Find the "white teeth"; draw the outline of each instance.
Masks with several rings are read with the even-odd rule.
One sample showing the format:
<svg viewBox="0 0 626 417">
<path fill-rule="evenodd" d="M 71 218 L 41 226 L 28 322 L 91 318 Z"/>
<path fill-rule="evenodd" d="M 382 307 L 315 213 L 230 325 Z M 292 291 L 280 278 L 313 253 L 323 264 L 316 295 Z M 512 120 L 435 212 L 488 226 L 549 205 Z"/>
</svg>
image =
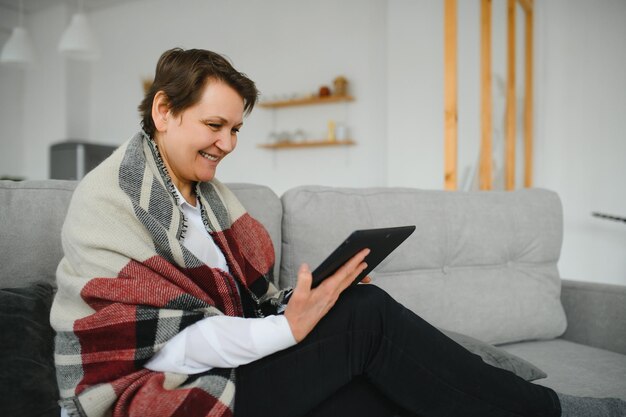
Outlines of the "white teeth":
<svg viewBox="0 0 626 417">
<path fill-rule="evenodd" d="M 218 159 L 218 157 L 213 156 L 206 153 L 202 151 L 200 151 L 200 154 L 204 157 L 212 161 L 217 161 Z"/>
</svg>

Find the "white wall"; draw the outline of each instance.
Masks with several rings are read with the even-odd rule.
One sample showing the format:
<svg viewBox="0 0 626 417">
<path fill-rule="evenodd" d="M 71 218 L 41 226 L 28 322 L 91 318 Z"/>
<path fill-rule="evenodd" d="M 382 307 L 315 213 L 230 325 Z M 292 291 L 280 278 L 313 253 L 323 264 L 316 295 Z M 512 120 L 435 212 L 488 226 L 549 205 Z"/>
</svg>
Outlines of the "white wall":
<svg viewBox="0 0 626 417">
<path fill-rule="evenodd" d="M 27 22 L 28 30 L 33 41 L 36 55 L 35 60 L 25 72 L 22 124 L 23 150 L 23 168 L 25 176 L 30 179 L 43 179 L 49 177 L 49 144 L 68 139 L 66 82 L 67 78 L 66 63 L 57 51 L 57 45 L 63 30 L 69 21 L 68 11 L 64 4 L 51 7 L 29 17 Z"/>
<path fill-rule="evenodd" d="M 535 186 L 553 189 L 559 193 L 564 205 L 564 243 L 559 266 L 564 277 L 576 280 L 626 284 L 626 224 L 592 218 L 592 210 L 626 217 L 626 188 L 622 184 L 626 174 L 626 136 L 623 121 L 626 117 L 626 50 L 622 45 L 626 35 L 626 2 L 618 0 L 584 1 L 552 0 L 548 2 L 536 2 L 535 139 Z M 443 9 L 442 2 L 390 0 L 388 14 L 388 184 L 427 188 L 441 188 L 443 184 Z M 475 157 L 479 126 L 478 67 L 478 1 L 465 1 L 459 3 L 459 171 Z M 503 74 L 499 40 L 494 38 L 494 72 Z M 494 17 L 503 16 L 501 4 L 494 2 Z M 494 90 L 494 103 L 501 99 Z M 494 130 L 499 119 L 495 117 Z"/>
<path fill-rule="evenodd" d="M 237 67 L 252 77 L 266 96 L 314 91 L 340 74 L 347 76 L 356 101 L 352 104 L 273 111 L 259 108 L 252 113 L 241 134 L 238 152 L 223 162 L 219 175 L 223 180 L 269 184 L 278 194 L 293 186 L 309 183 L 354 186 L 389 185 L 441 189 L 443 182 L 443 3 L 429 0 L 305 1 L 272 0 L 244 2 L 141 0 L 92 12 L 89 17 L 101 47 L 102 59 L 94 64 L 67 63 L 56 54 L 56 43 L 72 12 L 62 5 L 28 16 L 27 23 L 38 52 L 38 65 L 20 74 L 0 66 L 0 122 L 4 128 L 0 137 L 0 174 L 15 174 L 35 178 L 48 177 L 48 145 L 65 138 L 81 138 L 119 145 L 138 129 L 137 105 L 142 97 L 141 79 L 152 74 L 158 55 L 172 46 L 209 48 L 228 55 Z M 626 194 L 619 181 L 626 177 L 626 143 L 621 122 L 626 114 L 626 50 L 617 46 L 626 36 L 626 3 L 619 0 L 537 2 L 536 36 L 535 185 L 556 190 L 563 200 L 565 215 L 565 238 L 560 266 L 564 278 L 626 284 L 626 225 L 590 217 L 594 210 L 625 216 Z M 459 165 L 466 168 L 475 162 L 479 132 L 478 0 L 459 1 L 460 124 Z M 347 119 L 358 145 L 353 148 L 276 151 L 258 149 L 273 128 L 273 116 L 279 130 L 302 127 L 321 136 L 329 118 Z M 495 39 L 494 72 L 504 72 L 498 53 L 500 39 Z M 494 17 L 502 15 L 500 0 L 494 3 Z"/>
<path fill-rule="evenodd" d="M 626 51 L 626 3 L 622 0 L 605 0 L 590 2 L 583 0 L 552 0 L 545 2 L 536 2 L 538 9 L 537 21 L 538 57 L 537 113 L 536 184 L 540 186 L 556 190 L 563 201 L 565 237 L 560 265 L 562 276 L 574 279 L 626 284 L 626 224 L 597 219 L 591 216 L 593 210 L 626 217 L 626 130 L 623 125 L 626 118 Z"/>
<path fill-rule="evenodd" d="M 24 72 L 21 68 L 0 67 L 0 126 L 2 126 L 2 133 L 0 137 L 0 177 L 4 176 L 19 177 L 24 175 L 23 166 L 23 148 L 22 124 L 24 88 Z M 18 15 L 15 11 L 0 7 L 0 45 L 4 45 L 9 38 L 12 29 L 18 21 Z"/>
<path fill-rule="evenodd" d="M 63 60 L 57 52 L 56 44 L 69 20 L 71 10 L 63 5 L 47 9 L 29 18 L 28 26 L 38 50 L 38 63 L 25 71 L 23 114 L 37 114 L 37 119 L 27 118 L 19 130 L 13 118 L 22 111 L 3 112 L 0 119 L 21 132 L 24 145 L 23 155 L 8 145 L 8 134 L 2 138 L 7 160 L 22 160 L 23 169 L 7 165 L 7 173 L 17 172 L 31 179 L 46 178 L 48 174 L 48 148 L 50 144 L 70 138 L 119 145 L 139 129 L 136 107 L 142 98 L 142 78 L 152 76 L 158 55 L 173 46 L 206 48 L 227 54 L 237 67 L 252 77 L 265 95 L 316 92 L 321 85 L 331 85 L 335 76 L 344 75 L 350 81 L 349 89 L 356 99 L 353 104 L 289 109 L 272 116 L 272 111 L 257 108 L 246 122 L 240 138 L 237 157 L 224 160 L 219 175 L 226 180 L 265 183 L 278 193 L 304 183 L 364 186 L 385 185 L 385 102 L 386 98 L 385 29 L 386 0 L 319 1 L 315 2 L 275 0 L 248 2 L 142 0 L 98 10 L 88 16 L 101 48 L 102 59 L 92 64 L 79 64 Z M 292 130 L 301 127 L 317 138 L 324 138 L 327 122 L 331 119 L 348 124 L 357 146 L 347 148 L 324 148 L 311 150 L 267 151 L 256 146 L 267 141 L 271 129 Z M 19 86 L 8 74 L 2 69 L 0 85 Z"/>
<path fill-rule="evenodd" d="M 349 148 L 326 148 L 307 150 L 269 151 L 256 146 L 266 141 L 272 128 L 273 111 L 257 108 L 246 121 L 240 137 L 237 153 L 223 161 L 218 176 L 224 180 L 262 183 L 270 186 L 278 193 L 304 183 L 367 186 L 385 184 L 385 94 L 386 90 L 385 59 L 385 24 L 386 2 L 378 0 L 322 1 L 314 2 L 274 0 L 259 2 L 224 2 L 197 0 L 185 0 L 183 8 L 193 13 L 181 13 L 181 4 L 169 1 L 140 1 L 100 11 L 89 16 L 102 45 L 102 59 L 93 69 L 91 124 L 90 137 L 100 142 L 121 143 L 138 129 L 137 105 L 142 97 L 141 78 L 152 74 L 158 55 L 173 46 L 206 48 L 227 54 L 238 68 L 250 76 L 264 95 L 313 92 L 339 75 L 346 76 L 356 100 L 353 104 L 297 108 L 277 111 L 276 129 L 293 131 L 300 126 L 320 139 L 325 137 L 328 119 L 343 120 L 347 118 L 357 146 Z"/>
<path fill-rule="evenodd" d="M 388 185 L 428 188 L 441 188 L 443 184 L 442 178 L 443 168 L 443 2 L 435 2 L 427 0 L 390 0 L 388 10 L 387 69 L 388 79 L 387 102 L 387 175 Z"/>
<path fill-rule="evenodd" d="M 6 100 L 2 100 L 2 107 L 1 112 L 3 120 L 0 123 L 3 127 L 0 137 L 0 176 L 21 177 L 25 175 L 23 164 L 23 152 L 22 117 L 23 113 L 24 79 L 23 71 L 15 68 L 9 68 L 0 77 L 0 97 L 11 97 L 12 101 Z"/>
<path fill-rule="evenodd" d="M 50 144 L 67 138 L 67 124 L 66 63 L 57 52 L 57 43 L 67 22 L 68 13 L 65 5 L 58 5 L 25 17 L 24 22 L 32 41 L 35 55 L 33 62 L 22 70 L 14 67 L 0 66 L 0 125 L 2 129 L 0 135 L 0 175 L 21 176 L 31 179 L 40 179 L 47 178 L 49 174 L 48 161 L 48 149 Z M 16 16 L 11 25 L 17 25 Z"/>
</svg>

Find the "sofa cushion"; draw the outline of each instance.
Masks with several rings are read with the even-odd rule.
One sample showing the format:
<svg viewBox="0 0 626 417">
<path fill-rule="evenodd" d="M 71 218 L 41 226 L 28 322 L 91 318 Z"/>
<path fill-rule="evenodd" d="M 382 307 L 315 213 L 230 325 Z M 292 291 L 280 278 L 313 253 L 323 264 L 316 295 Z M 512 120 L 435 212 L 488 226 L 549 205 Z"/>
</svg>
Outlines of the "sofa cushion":
<svg viewBox="0 0 626 417">
<path fill-rule="evenodd" d="M 529 189 L 510 192 L 451 192 L 388 187 L 360 189 L 307 186 L 290 190 L 283 195 L 283 235 L 281 277 L 281 285 L 293 285 L 300 263 L 307 262 L 314 268 L 355 229 L 416 224 L 417 230 L 374 271 L 374 282 L 402 303 L 436 326 L 472 336 L 490 343 L 498 343 L 558 337 L 565 330 L 566 322 L 560 299 L 560 279 L 557 268 L 562 239 L 562 215 L 560 202 L 556 194 L 547 190 Z"/>
<path fill-rule="evenodd" d="M 481 357 L 484 362 L 488 364 L 514 373 L 525 380 L 530 381 L 544 378 L 548 375 L 536 366 L 525 360 L 509 352 L 471 337 L 451 331 L 442 330 L 443 333 L 469 351 Z"/>
<path fill-rule="evenodd" d="M 551 388 L 558 392 L 579 396 L 602 397 L 616 397 L 626 400 L 626 355 L 584 345 L 561 339 L 556 340 L 527 342 L 503 345 L 498 347 L 534 363 L 546 372 L 548 376 L 537 383 Z"/>
<path fill-rule="evenodd" d="M 49 323 L 49 317 L 53 294 L 53 286 L 46 281 L 19 288 L 6 288 L 0 290 L 0 332 L 2 336 L 0 344 L 0 390 L 2 397 L 0 408 L 0 416 L 59 416 L 59 409 L 57 405 L 58 393 L 53 356 L 54 332 Z"/>
<path fill-rule="evenodd" d="M 281 258 L 280 254 L 281 246 L 281 236 L 282 206 L 279 197 L 268 187 L 260 185 L 241 183 L 226 183 L 225 185 L 234 193 L 251 216 L 260 222 L 266 229 L 270 235 L 274 246 L 275 256 L 274 280 L 277 285 L 278 282 L 279 269 Z"/>
<path fill-rule="evenodd" d="M 0 280 L 0 287 L 12 287 L 23 286 L 34 280 L 46 280 L 54 283 L 56 268 L 62 256 L 61 237 L 60 232 L 73 191 L 77 183 L 76 181 L 45 180 L 20 182 L 8 181 L 0 181 L 0 202 L 2 206 L 0 213 Z"/>
</svg>

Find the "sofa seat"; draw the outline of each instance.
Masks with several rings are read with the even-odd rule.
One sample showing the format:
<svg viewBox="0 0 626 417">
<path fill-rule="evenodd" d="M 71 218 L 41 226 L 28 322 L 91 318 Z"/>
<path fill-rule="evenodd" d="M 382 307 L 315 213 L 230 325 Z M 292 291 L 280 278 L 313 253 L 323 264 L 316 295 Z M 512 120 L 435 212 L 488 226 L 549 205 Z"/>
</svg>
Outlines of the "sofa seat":
<svg viewBox="0 0 626 417">
<path fill-rule="evenodd" d="M 535 381 L 535 383 L 550 387 L 556 391 L 572 395 L 598 397 L 617 397 L 626 400 L 626 355 L 573 342 L 562 339 L 555 339 L 546 341 L 529 341 L 497 346 L 532 363 L 548 374 L 547 378 Z"/>
</svg>

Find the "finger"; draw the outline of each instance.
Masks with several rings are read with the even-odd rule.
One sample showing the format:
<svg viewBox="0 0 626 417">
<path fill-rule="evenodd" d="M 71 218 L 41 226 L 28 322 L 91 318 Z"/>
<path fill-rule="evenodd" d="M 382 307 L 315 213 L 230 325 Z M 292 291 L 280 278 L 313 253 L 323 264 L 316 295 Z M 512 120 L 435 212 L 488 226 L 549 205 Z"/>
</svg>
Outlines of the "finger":
<svg viewBox="0 0 626 417">
<path fill-rule="evenodd" d="M 361 281 L 361 283 L 366 284 L 370 283 L 372 282 L 372 278 L 368 275 L 369 276 L 365 276 Z"/>
<path fill-rule="evenodd" d="M 321 286 L 334 292 L 336 296 L 337 296 L 353 283 L 357 276 L 366 269 L 367 264 L 363 261 L 371 251 L 367 248 L 360 251 L 344 264 L 332 275 L 322 282 Z"/>
<path fill-rule="evenodd" d="M 371 251 L 368 249 L 364 249 L 358 253 L 345 264 L 340 268 L 339 273 L 340 277 L 338 279 L 344 283 L 347 283 L 347 285 L 351 285 L 354 280 L 362 271 L 366 269 L 367 264 L 363 261 Z"/>
<path fill-rule="evenodd" d="M 353 284 L 354 282 L 357 278 L 367 267 L 367 263 L 363 262 L 357 266 L 351 273 L 349 273 L 347 277 L 343 282 L 345 286 L 344 289 Z"/>
<path fill-rule="evenodd" d="M 312 276 L 308 264 L 304 263 L 299 268 L 296 286 L 294 292 L 307 292 L 311 290 Z"/>
<path fill-rule="evenodd" d="M 337 283 L 337 288 L 340 294 L 349 287 L 355 282 L 357 278 L 367 267 L 367 263 L 361 261 L 361 264 L 357 265 L 355 269 L 349 271 L 344 275 L 340 274 L 335 278 Z"/>
<path fill-rule="evenodd" d="M 370 252 L 370 249 L 367 248 L 360 251 L 341 267 L 339 271 L 346 275 L 350 275 L 354 271 L 360 267 L 364 260 Z M 359 273 L 362 272 L 364 268 L 359 271 Z"/>
</svg>

